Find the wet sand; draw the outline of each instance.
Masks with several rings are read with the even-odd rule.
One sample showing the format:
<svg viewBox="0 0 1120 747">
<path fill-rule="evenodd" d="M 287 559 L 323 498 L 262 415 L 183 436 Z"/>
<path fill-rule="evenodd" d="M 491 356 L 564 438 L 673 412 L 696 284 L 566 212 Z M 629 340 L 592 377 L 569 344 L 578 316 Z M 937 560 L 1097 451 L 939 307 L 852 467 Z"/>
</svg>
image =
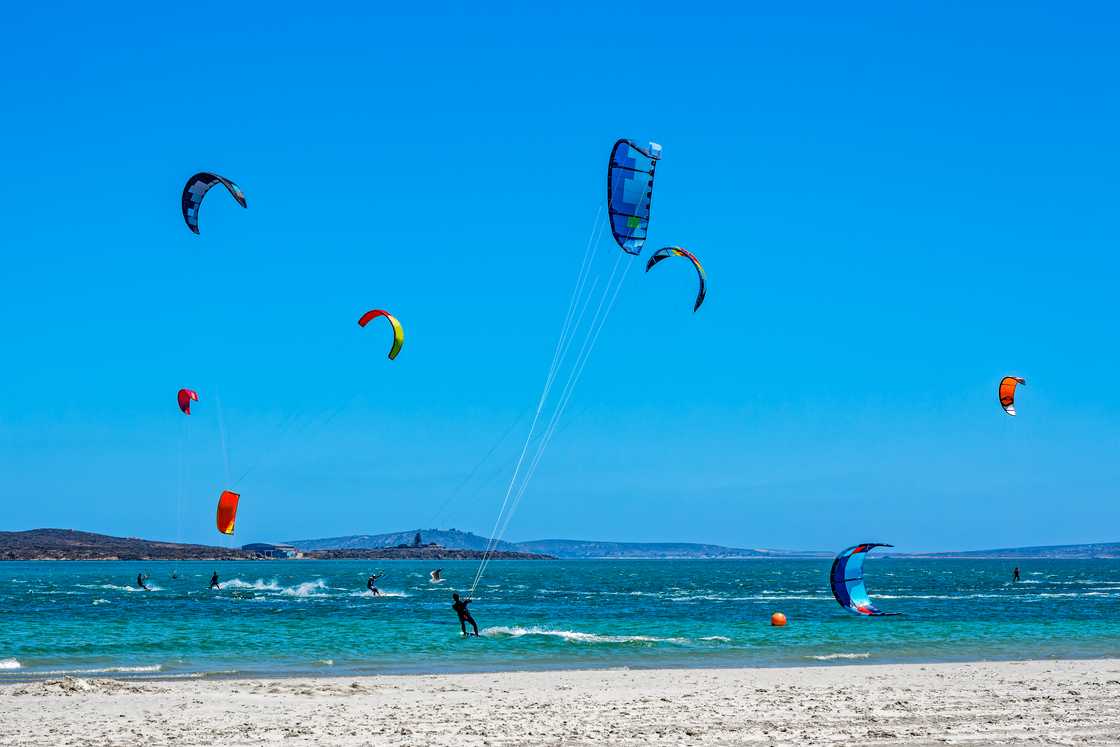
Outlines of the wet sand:
<svg viewBox="0 0 1120 747">
<path fill-rule="evenodd" d="M 1120 659 L 951 664 L 847 665 L 802 668 L 572 671 L 310 679 L 129 681 L 74 678 L 0 686 L 0 745 L 528 745 L 947 744 L 1120 744 Z"/>
</svg>

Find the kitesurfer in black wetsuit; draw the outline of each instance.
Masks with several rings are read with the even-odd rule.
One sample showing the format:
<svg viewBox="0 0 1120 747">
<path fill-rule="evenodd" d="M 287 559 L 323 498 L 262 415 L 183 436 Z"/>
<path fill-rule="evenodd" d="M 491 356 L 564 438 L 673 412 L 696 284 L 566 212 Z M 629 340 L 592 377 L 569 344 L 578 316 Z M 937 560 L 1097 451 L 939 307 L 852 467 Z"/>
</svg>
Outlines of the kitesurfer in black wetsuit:
<svg viewBox="0 0 1120 747">
<path fill-rule="evenodd" d="M 138 573 L 137 580 L 136 578 L 136 583 L 138 587 L 147 591 L 150 590 L 145 583 L 145 578 L 142 573 Z"/>
<path fill-rule="evenodd" d="M 385 573 L 381 573 L 379 574 L 371 575 L 367 581 L 367 589 L 371 592 L 376 596 L 380 596 L 380 591 L 376 588 L 376 583 Z"/>
<path fill-rule="evenodd" d="M 1021 581 L 1020 569 L 1017 565 L 1013 570 L 1013 582 L 1017 583 Z"/>
<path fill-rule="evenodd" d="M 212 589 L 216 588 L 220 589 L 219 579 L 216 570 L 212 575 L 210 582 L 209 588 Z"/>
<path fill-rule="evenodd" d="M 468 622 L 472 625 L 475 637 L 479 636 L 477 624 L 467 608 L 472 600 L 468 598 L 462 601 L 457 593 L 453 593 L 453 598 L 454 602 L 452 607 L 458 616 L 460 622 L 463 635 L 467 635 L 466 626 Z"/>
</svg>

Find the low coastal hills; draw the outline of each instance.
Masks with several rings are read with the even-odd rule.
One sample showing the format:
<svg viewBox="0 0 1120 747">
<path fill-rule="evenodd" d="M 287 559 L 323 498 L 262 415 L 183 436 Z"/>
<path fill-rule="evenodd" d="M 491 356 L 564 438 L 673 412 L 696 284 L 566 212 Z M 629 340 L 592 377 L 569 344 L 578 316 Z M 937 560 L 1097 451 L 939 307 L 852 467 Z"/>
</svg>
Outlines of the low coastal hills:
<svg viewBox="0 0 1120 747">
<path fill-rule="evenodd" d="M 239 549 L 199 545 L 152 541 L 129 537 L 125 538 L 68 529 L 45 528 L 25 531 L 12 531 L 0 532 L 0 560 L 134 560 L 138 559 L 197 560 L 228 560 L 253 558 L 253 554 Z"/>
<path fill-rule="evenodd" d="M 739 548 L 708 544 L 673 542 L 608 542 L 556 539 L 546 539 L 523 542 L 499 542 L 496 547 L 502 551 L 540 553 L 560 559 L 796 559 L 832 558 L 841 547 L 830 550 L 793 550 L 758 548 Z M 939 559 L 959 558 L 964 559 L 1081 559 L 1120 558 L 1120 542 L 1087 544 L 1043 546 L 927 553 L 911 553 L 889 548 L 877 549 L 876 557 Z M 485 537 L 459 530 L 427 529 L 385 534 L 362 534 L 320 539 L 294 540 L 287 543 L 305 551 L 313 551 L 389 547 L 413 541 L 418 534 L 427 542 L 435 542 L 444 547 L 484 550 L 488 541 Z M 877 539 L 854 537 L 853 541 Z"/>
<path fill-rule="evenodd" d="M 255 560 L 290 556 L 276 550 L 280 545 L 256 544 L 233 548 L 145 540 L 137 538 L 124 538 L 75 530 L 47 528 L 22 531 L 0 531 L 0 560 Z M 362 548 L 328 548 L 318 551 L 298 553 L 299 557 L 318 559 L 412 559 L 416 560 L 479 559 L 484 554 L 477 550 L 443 547 L 434 543 L 416 544 L 397 547 Z M 494 557 L 500 559 L 552 559 L 544 554 L 516 551 L 495 553 Z"/>
<path fill-rule="evenodd" d="M 480 559 L 487 548 L 488 538 L 456 529 L 431 529 L 382 534 L 361 534 L 328 538 L 291 541 L 282 545 L 254 544 L 241 547 L 224 547 L 124 538 L 67 529 L 37 529 L 25 531 L 0 531 L 0 560 L 241 560 L 292 557 L 319 559 L 410 559 L 415 560 Z M 494 558 L 503 559 L 831 559 L 835 552 L 737 548 L 697 543 L 609 542 L 553 539 L 522 542 L 498 542 Z M 1120 558 L 1120 543 L 1095 543 L 928 553 L 908 553 L 886 548 L 878 551 L 879 557 L 925 559 L 1097 559 Z"/>
<path fill-rule="evenodd" d="M 703 559 L 782 558 L 831 558 L 834 553 L 823 551 L 808 551 L 736 548 L 710 544 L 671 542 L 609 542 L 555 539 L 545 539 L 525 542 L 498 542 L 496 548 L 500 551 L 541 554 L 563 559 Z M 305 552 L 312 551 L 392 547 L 412 542 L 418 534 L 426 542 L 434 542 L 444 547 L 485 551 L 489 538 L 456 529 L 427 529 L 385 534 L 362 534 L 320 539 L 292 540 L 287 543 Z"/>
</svg>

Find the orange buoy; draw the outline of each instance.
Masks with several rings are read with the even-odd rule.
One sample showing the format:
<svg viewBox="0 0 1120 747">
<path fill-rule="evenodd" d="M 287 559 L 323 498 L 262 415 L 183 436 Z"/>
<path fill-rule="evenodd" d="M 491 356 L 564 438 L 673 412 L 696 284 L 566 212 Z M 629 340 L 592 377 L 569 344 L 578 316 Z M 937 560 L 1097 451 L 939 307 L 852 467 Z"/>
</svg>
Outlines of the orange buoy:
<svg viewBox="0 0 1120 747">
<path fill-rule="evenodd" d="M 787 625 L 787 619 L 785 615 L 781 612 L 774 612 L 771 617 L 771 625 L 777 627 L 781 627 Z"/>
</svg>

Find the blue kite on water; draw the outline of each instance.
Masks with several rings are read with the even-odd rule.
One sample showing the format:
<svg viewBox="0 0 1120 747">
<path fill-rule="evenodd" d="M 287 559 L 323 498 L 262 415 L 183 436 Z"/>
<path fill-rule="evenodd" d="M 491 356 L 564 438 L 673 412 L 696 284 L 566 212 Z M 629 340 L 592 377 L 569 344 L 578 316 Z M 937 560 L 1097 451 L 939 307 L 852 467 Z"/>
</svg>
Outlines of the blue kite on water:
<svg viewBox="0 0 1120 747">
<path fill-rule="evenodd" d="M 839 553 L 832 566 L 830 575 L 831 589 L 838 603 L 847 610 L 855 614 L 871 616 L 894 616 L 902 613 L 889 613 L 879 610 L 871 601 L 864 582 L 863 565 L 867 553 L 877 547 L 892 547 L 892 545 L 881 543 L 866 543 L 847 548 Z"/>
</svg>

